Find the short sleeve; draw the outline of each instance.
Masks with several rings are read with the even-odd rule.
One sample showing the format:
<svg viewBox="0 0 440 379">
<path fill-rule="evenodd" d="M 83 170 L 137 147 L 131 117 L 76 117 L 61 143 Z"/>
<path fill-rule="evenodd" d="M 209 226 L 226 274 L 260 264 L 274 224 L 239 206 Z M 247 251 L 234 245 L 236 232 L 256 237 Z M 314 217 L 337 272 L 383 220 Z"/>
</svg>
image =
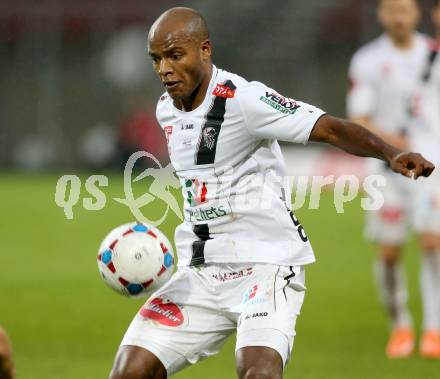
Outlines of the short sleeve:
<svg viewBox="0 0 440 379">
<path fill-rule="evenodd" d="M 251 82 L 238 89 L 237 94 L 237 99 L 240 105 L 249 133 L 254 137 L 258 139 L 275 139 L 283 141 L 307 144 L 311 132 L 316 122 L 325 112 L 314 106 L 285 97 L 261 83 L 257 82 Z"/>
<path fill-rule="evenodd" d="M 347 97 L 347 113 L 348 117 L 369 117 L 373 114 L 376 107 L 375 99 L 376 99 L 373 80 L 371 79 L 370 67 L 365 56 L 354 55 L 350 64 L 349 71 L 349 76 L 350 86 Z"/>
</svg>

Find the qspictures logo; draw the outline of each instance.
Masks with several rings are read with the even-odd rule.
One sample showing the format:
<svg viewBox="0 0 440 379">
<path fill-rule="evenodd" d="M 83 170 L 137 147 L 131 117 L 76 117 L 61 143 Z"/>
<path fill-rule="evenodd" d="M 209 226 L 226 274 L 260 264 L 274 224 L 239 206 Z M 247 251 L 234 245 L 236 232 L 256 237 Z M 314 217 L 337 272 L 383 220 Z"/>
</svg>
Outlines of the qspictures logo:
<svg viewBox="0 0 440 379">
<path fill-rule="evenodd" d="M 178 178 L 171 163 L 164 167 L 152 154 L 140 150 L 130 156 L 124 170 L 124 197 L 120 198 L 115 197 L 111 200 L 127 207 L 137 221 L 159 227 L 172 211 L 180 220 L 196 224 L 209 222 L 222 217 L 233 217 L 232 205 L 242 213 L 255 209 L 269 211 L 273 209 L 273 201 L 281 201 L 290 205 L 288 210 L 295 210 L 305 207 L 309 209 L 319 209 L 322 190 L 331 185 L 333 196 L 333 204 L 337 213 L 344 213 L 346 204 L 354 200 L 362 188 L 361 206 L 362 210 L 380 210 L 384 203 L 384 195 L 380 189 L 386 186 L 386 178 L 381 175 L 369 175 L 361 182 L 355 175 L 327 176 L 274 176 L 272 172 L 253 173 L 250 181 L 248 176 L 239 177 L 232 186 L 233 167 L 224 171 L 229 173 L 220 184 L 217 177 L 206 177 L 202 180 L 195 178 Z M 63 209 L 66 218 L 70 220 L 74 218 L 74 208 L 81 205 L 84 210 L 97 211 L 104 209 L 108 200 L 105 188 L 109 187 L 109 178 L 104 175 L 92 175 L 83 182 L 78 175 L 64 175 L 57 180 L 54 198 L 56 205 Z M 145 180 L 145 190 L 140 196 L 136 196 L 132 184 Z M 151 163 L 150 167 L 137 174 L 136 164 L 140 160 L 144 161 L 148 158 Z M 183 210 L 173 190 L 182 187 L 184 200 Z M 285 198 L 284 188 L 295 189 L 292 199 Z M 159 206 L 163 209 L 159 216 L 154 210 Z M 281 189 L 283 193 L 278 197 L 272 195 Z M 296 219 L 291 219 L 299 229 L 300 225 Z M 81 198 L 84 191 L 88 194 Z M 238 187 L 241 193 L 235 192 Z"/>
<path fill-rule="evenodd" d="M 296 101 L 290 98 L 287 98 L 275 92 L 270 92 L 266 91 L 264 96 L 260 96 L 260 101 L 264 102 L 273 108 L 285 114 L 294 114 L 300 107 Z"/>
</svg>

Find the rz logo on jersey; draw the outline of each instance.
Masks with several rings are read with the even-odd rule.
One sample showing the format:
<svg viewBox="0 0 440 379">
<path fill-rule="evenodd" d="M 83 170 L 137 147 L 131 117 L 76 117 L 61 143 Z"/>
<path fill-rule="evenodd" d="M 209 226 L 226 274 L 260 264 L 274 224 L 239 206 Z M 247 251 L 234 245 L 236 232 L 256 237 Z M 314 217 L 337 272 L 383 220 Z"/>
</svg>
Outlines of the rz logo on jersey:
<svg viewBox="0 0 440 379">
<path fill-rule="evenodd" d="M 212 150 L 215 144 L 216 140 L 216 129 L 213 127 L 205 127 L 203 130 L 203 138 L 205 146 L 210 150 Z"/>
<path fill-rule="evenodd" d="M 218 97 L 227 98 L 233 98 L 235 95 L 235 89 L 231 89 L 230 87 L 220 84 L 217 84 L 217 85 L 213 91 L 212 94 Z"/>
<path fill-rule="evenodd" d="M 185 188 L 187 196 L 187 200 L 190 206 L 193 207 L 200 205 L 207 202 L 206 198 L 208 191 L 205 181 L 200 183 L 198 179 L 188 179 L 185 183 Z"/>
<path fill-rule="evenodd" d="M 173 128 L 173 126 L 164 126 L 165 136 L 166 134 L 167 143 L 169 143 L 169 139 L 172 134 Z"/>
</svg>

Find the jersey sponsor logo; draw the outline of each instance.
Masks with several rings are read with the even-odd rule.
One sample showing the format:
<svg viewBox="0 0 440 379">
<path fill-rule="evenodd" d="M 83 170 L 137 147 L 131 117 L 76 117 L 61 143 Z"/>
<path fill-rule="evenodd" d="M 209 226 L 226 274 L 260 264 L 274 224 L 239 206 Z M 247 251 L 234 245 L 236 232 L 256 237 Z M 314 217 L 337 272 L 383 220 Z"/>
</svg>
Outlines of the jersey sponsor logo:
<svg viewBox="0 0 440 379">
<path fill-rule="evenodd" d="M 296 101 L 290 98 L 287 98 L 275 92 L 270 92 L 266 91 L 264 96 L 259 97 L 261 101 L 269 105 L 275 109 L 285 114 L 294 114 L 300 106 Z"/>
<path fill-rule="evenodd" d="M 206 196 L 208 195 L 208 190 L 206 182 L 201 182 L 197 179 L 188 179 L 185 183 L 186 200 L 192 208 L 193 207 L 200 205 L 207 202 Z"/>
<path fill-rule="evenodd" d="M 173 130 L 173 126 L 169 125 L 168 126 L 164 126 L 165 136 L 166 134 L 167 143 L 169 143 L 169 139 L 172 134 Z"/>
<path fill-rule="evenodd" d="M 185 182 L 184 195 L 186 202 L 189 207 L 185 209 L 185 217 L 187 221 L 194 223 L 206 222 L 226 215 L 231 213 L 231 208 L 227 203 L 217 202 L 214 204 L 208 200 L 209 188 L 207 183 L 196 179 L 187 179 Z"/>
<path fill-rule="evenodd" d="M 226 215 L 229 213 L 225 206 L 222 205 L 218 206 L 212 206 L 204 208 L 190 209 L 186 210 L 187 215 L 190 222 L 204 222 L 212 220 Z"/>
<path fill-rule="evenodd" d="M 217 85 L 213 91 L 212 94 L 218 97 L 227 98 L 233 98 L 235 95 L 235 89 L 233 89 L 225 85 L 219 84 L 217 84 Z"/>
<path fill-rule="evenodd" d="M 227 281 L 234 280 L 242 278 L 247 277 L 253 274 L 253 270 L 252 267 L 242 270 L 229 272 L 225 272 L 211 275 L 213 278 L 221 282 L 225 282 Z"/>
<path fill-rule="evenodd" d="M 141 309 L 139 313 L 142 317 L 156 321 L 163 325 L 172 327 L 176 327 L 182 325 L 184 320 L 184 317 L 181 310 L 178 305 L 169 301 L 165 301 L 161 298 L 158 297 L 153 299 L 145 304 Z"/>
</svg>

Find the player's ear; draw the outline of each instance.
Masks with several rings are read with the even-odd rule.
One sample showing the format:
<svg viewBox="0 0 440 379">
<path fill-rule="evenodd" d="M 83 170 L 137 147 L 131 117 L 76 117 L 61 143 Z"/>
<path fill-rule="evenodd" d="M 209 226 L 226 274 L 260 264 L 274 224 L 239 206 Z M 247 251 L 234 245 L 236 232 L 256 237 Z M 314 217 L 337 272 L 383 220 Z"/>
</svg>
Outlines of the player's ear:
<svg viewBox="0 0 440 379">
<path fill-rule="evenodd" d="M 202 42 L 201 43 L 200 48 L 201 54 L 201 58 L 203 61 L 207 61 L 211 59 L 212 50 L 212 46 L 210 40 L 206 40 Z"/>
</svg>

